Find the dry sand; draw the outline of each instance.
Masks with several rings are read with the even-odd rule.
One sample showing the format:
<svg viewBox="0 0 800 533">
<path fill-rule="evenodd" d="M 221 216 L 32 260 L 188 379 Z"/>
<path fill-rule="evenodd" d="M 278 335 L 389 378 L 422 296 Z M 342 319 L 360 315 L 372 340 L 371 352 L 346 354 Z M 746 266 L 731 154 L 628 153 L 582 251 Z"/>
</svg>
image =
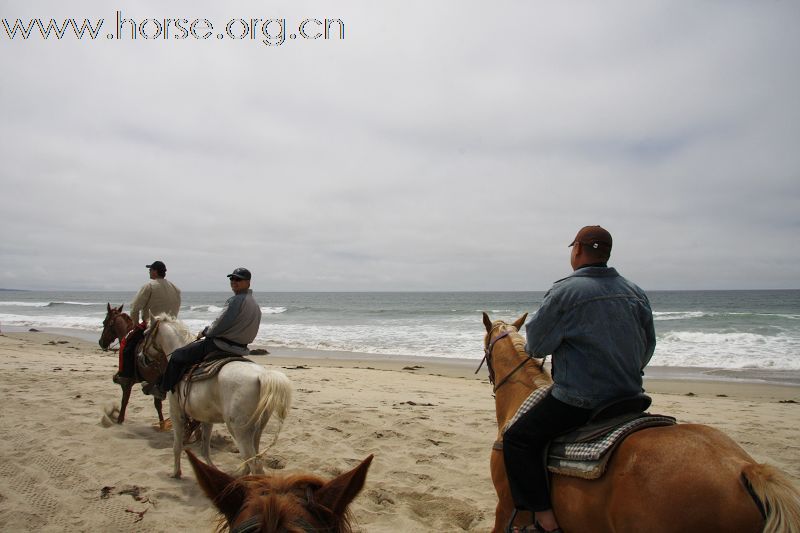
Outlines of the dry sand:
<svg viewBox="0 0 800 533">
<path fill-rule="evenodd" d="M 304 470 L 330 477 L 354 466 L 368 454 L 376 454 L 364 490 L 352 506 L 358 527 L 364 532 L 461 530 L 488 531 L 493 523 L 495 495 L 488 471 L 489 451 L 496 432 L 493 399 L 484 371 L 475 379 L 473 365 L 392 360 L 330 359 L 260 356 L 254 360 L 285 372 L 294 383 L 294 406 L 281 435 L 267 457 L 271 467 L 281 471 Z M 135 386 L 125 424 L 102 425 L 105 407 L 119 402 L 120 388 L 111 381 L 117 362 L 117 353 L 101 351 L 97 345 L 71 337 L 41 333 L 7 333 L 0 336 L 0 391 L 3 399 L 0 432 L 0 531 L 211 531 L 216 515 L 198 488 L 184 457 L 184 479 L 171 479 L 172 435 L 154 430 L 156 417 L 151 400 Z M 728 433 L 758 460 L 776 464 L 800 485 L 800 387 L 692 381 L 656 380 L 645 385 L 655 400 L 651 411 L 676 416 L 680 422 L 710 423 Z M 211 454 L 218 467 L 231 472 L 240 462 L 225 427 L 216 425 Z"/>
</svg>

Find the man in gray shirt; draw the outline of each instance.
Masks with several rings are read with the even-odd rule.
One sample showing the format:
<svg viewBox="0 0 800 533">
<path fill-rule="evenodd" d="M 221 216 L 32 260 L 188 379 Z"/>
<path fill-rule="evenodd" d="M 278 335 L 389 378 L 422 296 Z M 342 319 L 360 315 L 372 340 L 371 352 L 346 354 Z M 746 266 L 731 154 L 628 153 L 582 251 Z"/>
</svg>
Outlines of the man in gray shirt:
<svg viewBox="0 0 800 533">
<path fill-rule="evenodd" d="M 249 270 L 239 267 L 228 276 L 234 296 L 228 299 L 222 312 L 213 323 L 202 331 L 195 342 L 176 350 L 170 355 L 167 367 L 160 384 L 152 388 L 152 395 L 163 400 L 181 379 L 184 373 L 190 366 L 203 360 L 209 353 L 219 350 L 240 356 L 249 355 L 248 344 L 254 340 L 258 332 L 261 318 L 261 311 L 250 290 L 251 274 Z"/>
</svg>

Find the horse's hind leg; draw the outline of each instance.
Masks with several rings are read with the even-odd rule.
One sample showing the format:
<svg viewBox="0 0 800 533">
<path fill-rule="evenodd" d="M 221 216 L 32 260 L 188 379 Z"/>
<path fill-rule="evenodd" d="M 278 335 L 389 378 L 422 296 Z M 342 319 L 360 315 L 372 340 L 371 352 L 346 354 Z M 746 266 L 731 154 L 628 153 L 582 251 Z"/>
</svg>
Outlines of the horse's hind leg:
<svg viewBox="0 0 800 533">
<path fill-rule="evenodd" d="M 185 418 L 176 393 L 169 392 L 168 396 L 170 403 L 170 416 L 172 420 L 173 438 L 174 465 L 173 478 L 180 478 L 182 474 L 181 469 L 181 456 L 183 445 L 185 422 Z"/>
<path fill-rule="evenodd" d="M 201 454 L 204 459 L 206 463 L 213 466 L 210 455 L 210 448 L 213 424 L 209 423 L 203 422 L 201 426 Z"/>
<path fill-rule="evenodd" d="M 120 409 L 117 421 L 118 425 L 124 422 L 125 415 L 127 406 L 129 402 L 130 397 L 133 384 L 131 381 L 125 384 L 121 384 L 122 392 L 122 397 Z"/>
<path fill-rule="evenodd" d="M 253 436 L 252 444 L 256 454 L 258 454 L 260 449 L 260 442 L 262 435 L 263 431 L 267 424 L 268 420 L 269 419 L 265 420 L 263 425 L 259 425 L 254 429 Z"/>
<path fill-rule="evenodd" d="M 235 426 L 229 422 L 226 424 L 238 447 L 240 455 L 245 463 L 237 470 L 237 474 L 245 475 L 250 474 L 263 474 L 264 472 L 260 459 L 257 456 L 257 451 L 253 444 L 254 440 L 254 433 L 258 432 L 254 426 Z"/>
<path fill-rule="evenodd" d="M 162 400 L 158 399 L 159 398 L 154 398 L 154 406 L 157 412 L 159 420 L 159 429 L 163 431 L 165 428 L 165 422 L 162 409 Z"/>
</svg>

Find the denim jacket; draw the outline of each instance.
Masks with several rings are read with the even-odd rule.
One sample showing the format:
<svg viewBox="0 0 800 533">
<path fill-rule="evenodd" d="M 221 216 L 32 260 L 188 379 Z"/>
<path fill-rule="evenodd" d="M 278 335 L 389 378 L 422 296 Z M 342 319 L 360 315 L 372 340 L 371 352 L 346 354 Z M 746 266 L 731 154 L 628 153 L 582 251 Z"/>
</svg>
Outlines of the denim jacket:
<svg viewBox="0 0 800 533">
<path fill-rule="evenodd" d="M 653 354 L 656 342 L 652 313 L 648 298 L 640 288 L 617 273 L 616 269 L 603 266 L 590 266 L 576 270 L 572 275 L 556 282 L 546 294 L 540 308 L 526 325 L 527 342 L 526 350 L 532 357 L 541 358 L 552 353 L 553 396 L 564 403 L 583 408 L 594 408 L 612 399 L 641 393 L 643 369 Z"/>
</svg>

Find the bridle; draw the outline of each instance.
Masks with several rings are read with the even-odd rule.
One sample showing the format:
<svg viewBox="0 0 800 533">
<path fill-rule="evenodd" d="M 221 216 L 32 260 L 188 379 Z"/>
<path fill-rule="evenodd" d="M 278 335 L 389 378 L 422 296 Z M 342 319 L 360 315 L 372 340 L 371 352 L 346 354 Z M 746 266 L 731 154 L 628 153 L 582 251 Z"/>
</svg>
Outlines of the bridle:
<svg viewBox="0 0 800 533">
<path fill-rule="evenodd" d="M 525 353 L 523 360 L 504 377 L 497 383 L 494 370 L 492 363 L 492 352 L 497 342 L 513 334 L 518 334 L 517 328 L 501 321 L 490 330 L 486 337 L 488 341 L 484 349 L 484 356 L 475 372 L 476 375 L 485 361 L 488 369 L 490 382 L 493 386 L 493 392 L 495 392 L 503 385 L 518 371 L 530 361 L 534 359 L 529 354 Z M 505 330 L 495 337 L 492 336 L 495 330 L 504 326 L 510 328 Z M 542 359 L 540 370 L 544 368 L 545 359 Z"/>
<path fill-rule="evenodd" d="M 332 513 L 328 508 L 316 502 L 314 496 L 313 491 L 310 485 L 306 485 L 304 495 L 298 495 L 297 498 L 304 501 L 303 506 L 312 516 L 320 522 L 324 524 L 325 520 L 320 516 L 322 512 Z M 256 514 L 245 520 L 236 526 L 230 528 L 230 533 L 257 533 L 261 531 L 261 527 L 264 521 L 264 517 L 260 514 Z M 339 530 L 336 526 L 318 527 L 304 519 L 301 518 L 295 521 L 296 525 L 300 526 L 304 532 L 310 533 L 319 532 L 334 532 Z"/>
<path fill-rule="evenodd" d="M 119 335 L 115 329 L 115 325 L 117 321 L 121 320 L 125 323 L 123 329 L 128 330 L 128 322 L 124 313 L 112 312 L 112 316 L 107 316 L 103 323 L 104 328 L 101 334 L 101 341 L 106 338 L 107 335 L 115 335 L 108 340 L 108 347 L 116 339 L 122 340 L 125 336 L 125 334 Z"/>
</svg>

